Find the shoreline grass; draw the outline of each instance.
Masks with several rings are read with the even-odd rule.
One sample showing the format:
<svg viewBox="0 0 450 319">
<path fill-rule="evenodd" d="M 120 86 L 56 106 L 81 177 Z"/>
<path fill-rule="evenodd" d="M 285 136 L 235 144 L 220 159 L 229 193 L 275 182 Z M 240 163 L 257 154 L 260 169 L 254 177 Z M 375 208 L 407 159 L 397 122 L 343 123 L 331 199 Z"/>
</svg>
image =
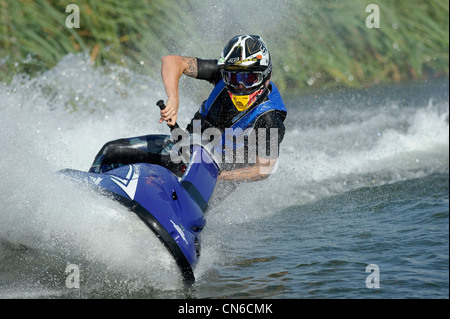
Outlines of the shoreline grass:
<svg viewBox="0 0 450 319">
<path fill-rule="evenodd" d="M 379 29 L 366 28 L 365 21 L 368 14 L 364 8 L 373 1 L 359 0 L 324 1 L 293 0 L 288 2 L 291 25 L 282 34 L 269 42 L 277 44 L 270 48 L 274 59 L 274 78 L 281 91 L 296 88 L 342 86 L 360 88 L 386 83 L 425 79 L 449 74 L 449 3 L 445 0 L 380 0 L 376 2 L 380 9 L 381 25 Z M 0 0 L 0 81 L 8 81 L 15 73 L 33 74 L 53 67 L 68 53 L 88 52 L 93 64 L 114 63 L 148 74 L 159 72 L 160 58 L 166 54 L 176 52 L 188 41 L 197 42 L 201 46 L 207 46 L 196 32 L 195 17 L 189 14 L 190 6 L 199 5 L 205 0 L 193 0 L 180 2 L 159 0 L 145 1 L 81 0 L 72 2 L 78 5 L 82 14 L 82 22 L 79 30 L 65 27 L 67 1 L 59 0 Z"/>
</svg>

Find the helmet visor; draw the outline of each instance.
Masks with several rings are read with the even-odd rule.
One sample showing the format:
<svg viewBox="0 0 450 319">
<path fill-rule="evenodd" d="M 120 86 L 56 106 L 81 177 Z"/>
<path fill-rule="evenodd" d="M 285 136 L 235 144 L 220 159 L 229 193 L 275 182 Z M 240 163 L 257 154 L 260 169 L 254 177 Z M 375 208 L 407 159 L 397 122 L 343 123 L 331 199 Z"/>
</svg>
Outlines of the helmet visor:
<svg viewBox="0 0 450 319">
<path fill-rule="evenodd" d="M 237 89 L 241 84 L 244 88 L 249 89 L 259 85 L 262 83 L 263 77 L 261 72 L 234 72 L 222 70 L 222 77 L 226 85 L 228 85 Z"/>
</svg>

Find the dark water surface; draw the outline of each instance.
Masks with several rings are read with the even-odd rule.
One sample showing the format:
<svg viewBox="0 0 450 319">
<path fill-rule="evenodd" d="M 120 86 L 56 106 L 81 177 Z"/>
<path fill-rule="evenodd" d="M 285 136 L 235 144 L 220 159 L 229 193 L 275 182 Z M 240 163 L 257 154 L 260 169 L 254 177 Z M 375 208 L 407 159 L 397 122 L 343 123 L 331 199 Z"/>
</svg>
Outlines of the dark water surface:
<svg viewBox="0 0 450 319">
<path fill-rule="evenodd" d="M 87 67 L 87 61 L 79 56 L 68 56 L 58 66 L 34 79 L 18 79 L 8 86 L 0 85 L 3 116 L 0 120 L 0 165 L 4 172 L 0 185 L 0 298 L 340 298 L 449 298 L 449 174 L 448 79 L 360 91 L 337 92 L 285 98 L 289 113 L 277 172 L 266 181 L 240 185 L 224 201 L 213 200 L 206 215 L 207 223 L 203 233 L 201 261 L 195 271 L 197 282 L 190 288 L 183 288 L 178 272 L 170 255 L 136 217 L 117 204 L 82 189 L 74 189 L 70 183 L 55 176 L 54 172 L 61 168 L 87 169 L 99 148 L 107 141 L 119 138 L 166 132 L 166 126 L 157 126 L 158 112 L 148 112 L 164 94 L 163 88 L 150 79 L 134 77 L 125 70 L 104 74 Z M 184 125 L 197 108 L 199 100 L 185 98 L 179 122 Z M 79 269 L 80 289 L 68 288 L 66 266 L 77 265 Z M 134 81 L 122 81 L 124 75 Z M 380 288 L 369 288 L 378 282 Z"/>
</svg>

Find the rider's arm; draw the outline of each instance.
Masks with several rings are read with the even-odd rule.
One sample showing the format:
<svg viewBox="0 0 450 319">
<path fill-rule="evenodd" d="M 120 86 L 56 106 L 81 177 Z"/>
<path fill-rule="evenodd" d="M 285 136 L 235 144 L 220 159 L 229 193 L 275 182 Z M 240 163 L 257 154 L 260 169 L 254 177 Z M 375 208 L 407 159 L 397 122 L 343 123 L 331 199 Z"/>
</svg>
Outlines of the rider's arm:
<svg viewBox="0 0 450 319">
<path fill-rule="evenodd" d="M 241 182 L 249 182 L 263 180 L 267 178 L 272 172 L 277 162 L 277 158 L 263 158 L 256 156 L 256 164 L 254 165 L 238 169 L 228 171 L 224 171 L 220 174 L 218 178 L 222 180 Z"/>
<path fill-rule="evenodd" d="M 174 125 L 177 119 L 177 116 L 179 104 L 179 80 L 183 74 L 193 77 L 197 77 L 198 73 L 197 59 L 194 57 L 186 57 L 171 55 L 162 58 L 161 70 L 161 74 L 168 99 L 167 100 L 165 109 L 161 111 L 161 116 L 160 123 L 167 121 L 170 125 Z"/>
<path fill-rule="evenodd" d="M 219 175 L 219 179 L 225 180 L 242 181 L 256 181 L 266 179 L 273 171 L 278 159 L 280 146 L 285 134 L 285 127 L 283 123 L 283 117 L 278 112 L 275 111 L 271 112 L 267 112 L 259 117 L 255 125 L 255 132 L 258 132 L 256 136 L 256 147 L 257 153 L 255 165 L 228 171 L 224 171 Z M 260 142 L 260 132 L 262 137 L 266 136 Z M 274 131 L 270 130 L 272 129 L 277 129 Z M 277 135 L 270 136 L 275 133 Z M 260 143 L 264 143 L 261 146 Z"/>
</svg>

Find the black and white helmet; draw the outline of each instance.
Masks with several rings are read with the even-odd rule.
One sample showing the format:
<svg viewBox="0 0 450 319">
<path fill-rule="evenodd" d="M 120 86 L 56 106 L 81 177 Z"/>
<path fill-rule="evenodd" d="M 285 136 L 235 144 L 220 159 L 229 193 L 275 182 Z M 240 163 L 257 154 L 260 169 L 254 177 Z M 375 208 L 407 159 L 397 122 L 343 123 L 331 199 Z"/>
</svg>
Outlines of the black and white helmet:
<svg viewBox="0 0 450 319">
<path fill-rule="evenodd" d="M 241 96 L 239 97 L 249 96 L 248 101 L 252 103 L 256 100 L 256 97 L 261 95 L 268 87 L 272 73 L 272 60 L 268 49 L 265 43 L 261 37 L 256 35 L 239 35 L 232 38 L 225 47 L 218 61 L 218 65 L 221 70 L 222 77 L 234 103 L 233 96 Z M 247 105 L 247 108 L 251 105 Z"/>
</svg>

